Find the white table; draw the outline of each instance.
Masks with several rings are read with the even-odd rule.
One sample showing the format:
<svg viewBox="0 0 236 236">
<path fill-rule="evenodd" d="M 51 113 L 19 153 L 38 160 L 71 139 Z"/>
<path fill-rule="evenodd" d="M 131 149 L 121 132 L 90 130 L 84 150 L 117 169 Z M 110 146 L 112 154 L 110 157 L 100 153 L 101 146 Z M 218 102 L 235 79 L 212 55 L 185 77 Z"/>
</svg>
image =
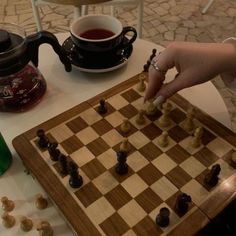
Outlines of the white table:
<svg viewBox="0 0 236 236">
<path fill-rule="evenodd" d="M 48 220 L 52 225 L 56 236 L 65 235 L 74 235 L 52 204 L 46 210 L 40 211 L 34 207 L 34 198 L 37 193 L 44 193 L 40 186 L 33 180 L 31 176 L 24 173 L 24 168 L 19 158 L 13 148 L 11 142 L 14 137 L 68 109 L 123 81 L 140 72 L 147 59 L 150 55 L 153 47 L 160 51 L 164 48 L 150 42 L 139 39 L 135 41 L 133 53 L 128 62 L 125 66 L 115 71 L 101 74 L 93 74 L 83 73 L 74 67 L 72 72 L 68 73 L 64 71 L 64 66 L 60 63 L 58 58 L 50 46 L 44 45 L 40 47 L 40 51 L 39 68 L 46 80 L 48 86 L 47 93 L 39 104 L 28 112 L 16 114 L 6 113 L 0 113 L 0 130 L 11 150 L 14 157 L 13 163 L 11 167 L 0 179 L 1 196 L 6 196 L 15 201 L 16 207 L 12 213 L 17 219 L 16 226 L 6 231 L 0 223 L 0 235 L 9 236 L 26 234 L 21 232 L 19 225 L 19 216 L 24 215 L 30 217 L 36 224 L 41 220 Z M 231 128 L 230 118 L 225 105 L 220 95 L 212 83 L 209 82 L 181 91 L 180 94 L 192 103 L 207 113 L 226 126 Z M 62 43 L 70 34 L 57 34 L 58 39 Z M 175 70 L 170 70 L 167 75 L 168 80 L 172 79 L 175 74 Z M 26 235 L 36 235 L 35 225 L 33 230 Z"/>
</svg>

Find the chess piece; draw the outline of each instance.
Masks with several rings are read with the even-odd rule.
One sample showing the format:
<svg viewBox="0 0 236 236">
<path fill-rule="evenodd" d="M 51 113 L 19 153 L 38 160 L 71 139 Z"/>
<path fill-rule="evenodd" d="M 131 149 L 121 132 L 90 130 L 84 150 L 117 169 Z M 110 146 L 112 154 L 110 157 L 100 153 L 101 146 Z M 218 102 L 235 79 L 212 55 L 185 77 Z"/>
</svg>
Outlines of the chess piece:
<svg viewBox="0 0 236 236">
<path fill-rule="evenodd" d="M 234 166 L 232 167 L 236 169 L 236 152 L 233 152 L 231 158 L 231 165 Z"/>
<path fill-rule="evenodd" d="M 48 151 L 50 155 L 50 159 L 53 161 L 58 161 L 59 159 L 59 157 L 61 153 L 59 149 L 56 147 L 58 147 L 58 143 L 56 142 L 51 142 L 53 143 L 49 143 L 48 147 Z"/>
<path fill-rule="evenodd" d="M 149 65 L 147 64 L 146 63 L 143 67 L 143 72 L 148 72 L 149 68 Z"/>
<path fill-rule="evenodd" d="M 98 113 L 102 115 L 103 114 L 107 113 L 107 109 L 105 99 L 101 99 L 99 103 L 100 103 L 100 104 L 98 108 Z"/>
<path fill-rule="evenodd" d="M 159 125 L 164 128 L 170 126 L 171 124 L 171 119 L 169 115 L 172 108 L 172 105 L 170 103 L 166 102 L 162 105 L 162 115 L 158 120 Z"/>
<path fill-rule="evenodd" d="M 140 92 L 144 92 L 146 88 L 145 82 L 146 76 L 144 74 L 140 74 L 139 77 L 139 82 L 137 86 L 137 90 Z"/>
<path fill-rule="evenodd" d="M 146 120 L 145 121 L 145 116 L 144 115 L 145 111 L 141 109 L 141 111 L 140 109 L 137 115 L 136 120 L 135 120 L 138 125 L 142 125 L 145 124 Z"/>
<path fill-rule="evenodd" d="M 47 148 L 49 141 L 48 137 L 45 135 L 45 133 L 43 129 L 39 129 L 37 132 L 38 139 L 37 142 L 39 147 L 43 149 L 46 148 Z"/>
<path fill-rule="evenodd" d="M 21 216 L 20 223 L 20 228 L 25 232 L 27 232 L 31 230 L 33 226 L 33 224 L 32 220 L 28 218 L 23 216 L 22 218 Z"/>
<path fill-rule="evenodd" d="M 11 215 L 9 215 L 6 211 L 4 214 L 3 212 L 2 219 L 2 223 L 5 228 L 10 228 L 14 226 L 15 224 L 15 217 Z"/>
<path fill-rule="evenodd" d="M 127 120 L 129 119 L 124 119 L 123 123 L 121 125 L 121 130 L 124 134 L 128 133 L 131 129 L 131 126 L 129 121 Z"/>
<path fill-rule="evenodd" d="M 189 203 L 192 201 L 191 196 L 190 196 L 185 193 L 181 193 L 177 198 L 175 206 L 175 209 L 178 214 L 182 216 L 183 215 L 188 211 Z"/>
<path fill-rule="evenodd" d="M 69 181 L 70 186 L 73 188 L 78 188 L 82 186 L 83 182 L 82 176 L 79 175 L 79 173 L 78 166 L 73 161 L 69 162 L 69 164 L 68 171 L 70 176 Z"/>
<path fill-rule="evenodd" d="M 182 126 L 182 128 L 186 131 L 190 133 L 192 133 L 195 127 L 193 119 L 194 119 L 195 111 L 195 110 L 192 106 L 189 110 L 188 108 L 187 114 L 187 118 L 183 121 Z"/>
<path fill-rule="evenodd" d="M 48 224 L 50 223 L 46 221 L 42 221 L 37 227 L 37 231 L 39 231 L 39 235 L 42 236 L 53 236 L 53 230 L 50 224 Z"/>
<path fill-rule="evenodd" d="M 216 186 L 217 182 L 218 184 L 219 178 L 220 177 L 218 177 L 220 173 L 221 169 L 220 165 L 218 164 L 214 164 L 216 165 L 213 165 L 209 173 L 207 173 L 204 179 L 204 183 L 208 186 L 212 187 Z"/>
<path fill-rule="evenodd" d="M 128 166 L 126 162 L 127 158 L 127 152 L 123 151 L 118 151 L 117 154 L 117 160 L 118 162 L 115 168 L 117 174 L 118 173 L 120 175 L 126 174 L 128 171 Z"/>
<path fill-rule="evenodd" d="M 63 154 L 60 154 L 59 157 L 59 170 L 62 175 L 67 175 L 68 173 L 67 161 L 67 157 Z"/>
<path fill-rule="evenodd" d="M 155 115 L 158 109 L 157 108 L 154 104 L 153 101 L 149 101 L 148 105 L 146 109 L 146 114 L 149 115 Z"/>
<path fill-rule="evenodd" d="M 47 208 L 48 204 L 48 203 L 47 199 L 42 196 L 42 194 L 37 194 L 35 202 L 36 207 L 41 210 Z"/>
<path fill-rule="evenodd" d="M 152 53 L 150 57 L 150 61 L 152 61 L 152 60 L 156 55 L 157 50 L 155 48 L 154 50 L 153 48 Z"/>
<path fill-rule="evenodd" d="M 121 144 L 120 147 L 120 151 L 123 151 L 128 153 L 130 149 L 130 145 L 127 138 L 124 138 L 124 139 Z"/>
<path fill-rule="evenodd" d="M 203 128 L 201 127 L 199 127 L 195 129 L 194 134 L 194 135 L 191 141 L 191 145 L 193 148 L 197 148 L 201 146 L 201 140 L 203 133 Z"/>
<path fill-rule="evenodd" d="M 15 206 L 14 202 L 11 200 L 10 200 L 5 196 L 1 198 L 2 205 L 2 209 L 5 211 L 9 212 L 13 210 Z"/>
<path fill-rule="evenodd" d="M 169 218 L 170 212 L 168 208 L 164 207 L 162 208 L 161 208 L 159 213 L 156 218 L 156 224 L 160 226 L 161 227 L 167 227 L 169 224 Z"/>
<path fill-rule="evenodd" d="M 165 131 L 163 131 L 161 135 L 159 137 L 157 141 L 158 143 L 161 147 L 165 147 L 168 146 L 169 142 L 168 133 Z"/>
</svg>

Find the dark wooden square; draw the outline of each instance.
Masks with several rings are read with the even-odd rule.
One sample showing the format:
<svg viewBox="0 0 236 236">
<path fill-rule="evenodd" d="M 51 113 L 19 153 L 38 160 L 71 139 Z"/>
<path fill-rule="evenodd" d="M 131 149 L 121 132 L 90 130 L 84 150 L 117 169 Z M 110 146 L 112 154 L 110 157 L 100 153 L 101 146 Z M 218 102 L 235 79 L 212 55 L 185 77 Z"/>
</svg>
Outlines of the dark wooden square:
<svg viewBox="0 0 236 236">
<path fill-rule="evenodd" d="M 61 141 L 61 145 L 65 150 L 68 154 L 70 154 L 74 152 L 80 148 L 83 147 L 83 143 L 81 142 L 77 136 L 74 135 L 72 136 L 71 137 L 67 139 L 62 142 Z"/>
<path fill-rule="evenodd" d="M 162 113 L 159 109 L 154 113 L 156 114 L 150 115 L 146 114 L 146 116 L 149 120 L 153 122 L 154 121 L 158 120 L 162 114 Z"/>
<path fill-rule="evenodd" d="M 109 122 L 104 119 L 102 119 L 92 125 L 92 127 L 96 132 L 97 133 L 101 136 L 106 133 L 112 129 L 113 129 L 113 127 Z"/>
<path fill-rule="evenodd" d="M 67 127 L 74 133 L 76 133 L 82 130 L 88 126 L 88 124 L 80 117 L 78 117 L 66 123 Z"/>
<path fill-rule="evenodd" d="M 182 122 L 186 117 L 185 113 L 179 109 L 178 108 L 174 108 L 170 113 L 170 116 L 173 121 L 178 124 Z"/>
<path fill-rule="evenodd" d="M 168 131 L 169 136 L 175 141 L 178 143 L 188 137 L 190 135 L 184 130 L 179 126 L 177 125 L 175 126 L 169 130 Z"/>
<path fill-rule="evenodd" d="M 125 117 L 129 119 L 133 117 L 138 114 L 138 110 L 133 106 L 130 104 L 129 104 L 125 106 L 120 109 L 119 112 Z"/>
<path fill-rule="evenodd" d="M 137 93 L 137 92 L 132 89 L 129 89 L 129 90 L 121 94 L 122 97 L 126 99 L 129 103 L 131 103 L 141 97 L 141 95 Z"/>
<path fill-rule="evenodd" d="M 154 139 L 160 135 L 162 134 L 162 130 L 154 124 L 152 123 L 150 123 L 150 124 L 141 129 L 141 131 L 149 140 L 153 140 Z"/>
<path fill-rule="evenodd" d="M 100 137 L 98 138 L 97 139 L 93 141 L 88 144 L 87 143 L 87 148 L 96 156 L 100 155 L 101 154 L 110 148 L 108 144 Z"/>
<path fill-rule="evenodd" d="M 162 154 L 162 152 L 156 145 L 151 142 L 150 142 L 144 146 L 140 149 L 139 150 L 139 151 L 147 160 L 151 161 L 155 159 L 157 157 Z"/>
<path fill-rule="evenodd" d="M 190 155 L 185 149 L 183 149 L 180 145 L 176 144 L 176 145 L 167 151 L 166 152 L 166 153 L 172 160 L 178 164 L 182 163 L 184 161 L 191 156 Z"/>
<path fill-rule="evenodd" d="M 204 128 L 203 129 L 203 134 L 201 140 L 203 145 L 206 145 L 212 141 L 216 138 L 216 136 L 208 130 Z"/>
<path fill-rule="evenodd" d="M 74 193 L 76 196 L 81 202 L 85 207 L 87 207 L 97 200 L 101 197 L 102 197 L 102 194 L 96 187 L 92 182 L 89 182 L 89 183 L 83 186 L 78 190 L 75 192 Z"/>
<path fill-rule="evenodd" d="M 201 149 L 201 150 L 194 154 L 194 157 L 199 161 L 205 166 L 208 167 L 218 160 L 219 158 L 218 156 L 208 149 L 208 148 L 205 147 Z"/>
</svg>

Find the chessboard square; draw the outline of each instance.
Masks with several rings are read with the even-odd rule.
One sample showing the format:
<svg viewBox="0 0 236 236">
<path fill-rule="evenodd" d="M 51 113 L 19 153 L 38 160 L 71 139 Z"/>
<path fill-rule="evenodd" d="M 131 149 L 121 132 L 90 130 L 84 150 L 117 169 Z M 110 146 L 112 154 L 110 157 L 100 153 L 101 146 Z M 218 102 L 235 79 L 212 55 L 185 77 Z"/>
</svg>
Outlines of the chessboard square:
<svg viewBox="0 0 236 236">
<path fill-rule="evenodd" d="M 212 133 L 207 129 L 203 128 L 203 134 L 201 140 L 203 144 L 203 145 L 207 145 L 209 142 L 213 141 L 216 137 L 217 136 Z"/>
<path fill-rule="evenodd" d="M 94 184 L 99 190 L 102 194 L 105 194 L 114 188 L 119 184 L 117 180 L 109 173 L 111 172 L 104 172 L 104 173 L 100 175 L 96 178 L 93 181 Z"/>
<path fill-rule="evenodd" d="M 127 179 L 134 174 L 134 172 L 130 166 L 128 166 L 128 173 L 121 175 L 116 172 L 116 167 L 118 164 L 118 162 L 116 162 L 116 163 L 113 167 L 109 169 L 109 171 L 118 182 L 121 183 Z"/>
<path fill-rule="evenodd" d="M 167 173 L 177 166 L 177 164 L 167 155 L 165 154 L 167 153 L 163 153 L 154 160 L 152 162 L 155 167 L 165 175 Z"/>
<path fill-rule="evenodd" d="M 87 145 L 87 148 L 96 156 L 100 155 L 101 154 L 107 150 L 109 149 L 109 145 L 100 137 L 95 140 L 91 142 Z"/>
<path fill-rule="evenodd" d="M 123 235 L 123 234 L 129 230 L 129 227 L 126 223 L 120 216 L 119 214 L 115 212 L 115 213 L 108 218 L 99 225 L 103 231 L 106 235 L 117 236 Z"/>
<path fill-rule="evenodd" d="M 102 118 L 95 109 L 91 108 L 88 109 L 84 111 L 80 114 L 81 118 L 86 121 L 89 125 L 91 125 L 98 121 Z"/>
<path fill-rule="evenodd" d="M 144 167 L 150 162 L 148 161 L 147 160 L 147 159 L 142 156 L 144 155 L 142 155 L 137 151 L 134 152 L 128 156 L 127 160 L 127 164 L 132 167 L 132 169 L 136 172 L 143 168 Z"/>
<path fill-rule="evenodd" d="M 197 205 L 198 206 L 208 197 L 209 193 L 203 186 L 194 179 L 192 179 L 185 185 L 181 188 L 181 191 L 185 193 L 186 193 L 191 196 L 193 203 Z"/>
<path fill-rule="evenodd" d="M 194 157 L 192 156 L 189 157 L 189 158 L 180 164 L 180 167 L 186 171 L 192 178 L 195 178 L 197 176 L 206 169 L 206 167 Z"/>
<path fill-rule="evenodd" d="M 116 111 L 111 114 L 105 117 L 106 120 L 114 127 L 116 127 L 123 123 L 124 118 L 125 118 L 124 116 L 119 113 L 121 112 Z"/>
<path fill-rule="evenodd" d="M 181 123 L 184 119 L 185 121 L 186 116 L 185 113 L 178 108 L 175 108 L 171 110 L 170 115 L 171 119 L 177 124 Z"/>
<path fill-rule="evenodd" d="M 159 143 L 159 139 L 161 138 L 161 134 L 160 136 L 155 138 L 152 142 L 156 145 L 163 151 L 161 152 L 165 152 L 170 149 L 176 145 L 176 143 L 172 138 L 168 136 L 168 145 L 165 147 L 160 146 Z"/>
<path fill-rule="evenodd" d="M 94 140 L 100 136 L 90 127 L 88 127 L 84 129 L 76 134 L 76 135 L 81 141 L 84 145 L 86 145 Z"/>
<path fill-rule="evenodd" d="M 106 171 L 106 169 L 97 159 L 93 159 L 93 160 L 82 166 L 81 168 L 90 179 L 91 180 L 95 179 L 97 177 Z"/>
<path fill-rule="evenodd" d="M 92 222 L 96 222 L 94 223 L 99 224 L 101 223 L 113 214 L 115 213 L 115 211 L 114 209 L 106 199 L 105 197 L 101 197 L 90 205 L 85 209 L 86 214 L 88 215 L 91 220 L 92 218 Z"/>
<path fill-rule="evenodd" d="M 176 187 L 180 189 L 183 186 L 189 181 L 192 179 L 190 175 L 186 173 L 183 169 L 178 166 L 176 166 L 176 167 L 166 174 L 166 176 L 171 182 L 175 184 Z"/>
<path fill-rule="evenodd" d="M 129 230 L 124 234 L 121 236 L 137 236 L 131 228 L 130 230 Z"/>
<path fill-rule="evenodd" d="M 152 123 L 146 126 L 142 129 L 141 130 L 142 133 L 147 136 L 148 139 L 152 140 L 156 138 L 157 137 L 162 134 L 162 130 L 154 124 Z"/>
<path fill-rule="evenodd" d="M 101 192 L 98 190 L 92 182 L 88 182 L 90 183 L 83 185 L 80 189 L 73 193 L 76 195 L 76 196 L 84 206 L 84 207 L 88 207 L 90 205 L 102 196 Z"/>
<path fill-rule="evenodd" d="M 118 211 L 119 214 L 130 227 L 132 227 L 135 225 L 142 219 L 146 216 L 146 214 L 144 210 L 142 208 L 135 200 L 132 200 L 129 202 L 121 208 Z"/>
<path fill-rule="evenodd" d="M 149 143 L 149 139 L 143 134 L 141 134 L 143 133 L 139 131 L 137 132 L 136 132 L 133 134 L 129 136 L 129 142 L 137 149 L 139 149 L 148 143 Z"/>
<path fill-rule="evenodd" d="M 73 133 L 77 133 L 88 126 L 87 122 L 84 120 L 79 116 L 75 118 L 76 119 L 71 120 L 65 124 L 71 129 L 71 130 Z"/>
<path fill-rule="evenodd" d="M 154 143 L 150 142 L 144 146 L 140 149 L 139 148 L 139 152 L 148 160 L 151 161 L 153 160 L 161 154 L 162 154 L 162 152 Z"/>
<path fill-rule="evenodd" d="M 193 155 L 193 156 L 205 166 L 208 167 L 218 160 L 220 158 L 217 155 L 207 148 L 205 147 L 198 152 Z"/>
<path fill-rule="evenodd" d="M 130 119 L 138 114 L 138 110 L 133 106 L 130 104 L 127 105 L 119 110 L 120 113 L 126 118 Z"/>
<path fill-rule="evenodd" d="M 138 203 L 148 214 L 159 205 L 163 202 L 162 200 L 152 189 L 148 188 L 147 189 L 142 192 L 142 193 L 135 197 L 135 199 Z"/>
<path fill-rule="evenodd" d="M 117 162 L 116 154 L 114 150 L 112 149 L 108 149 L 108 150 L 101 154 L 102 155 L 97 156 L 97 158 L 103 165 L 106 169 L 109 169 L 114 166 Z"/>
<path fill-rule="evenodd" d="M 121 143 L 123 139 L 123 136 L 118 132 L 116 131 L 118 130 L 113 129 L 111 130 L 102 136 L 102 139 L 111 147 L 112 147 L 118 144 L 119 143 Z"/>
<path fill-rule="evenodd" d="M 125 99 L 130 103 L 136 100 L 141 97 L 141 95 L 137 93 L 134 89 L 133 90 L 132 88 L 128 90 L 121 94 L 121 96 Z"/>
<path fill-rule="evenodd" d="M 103 196 L 110 202 L 110 203 L 114 208 L 116 210 L 120 209 L 121 207 L 125 205 L 130 201 L 132 200 L 132 198 L 128 192 L 120 185 L 118 185 L 109 192 Z"/>
<path fill-rule="evenodd" d="M 211 142 L 207 144 L 207 148 L 208 148 L 214 153 L 218 156 L 221 157 L 223 156 L 232 149 L 230 145 L 231 144 L 229 144 L 225 141 L 218 137 L 212 141 Z"/>
<path fill-rule="evenodd" d="M 72 136 L 75 134 L 64 124 L 62 124 L 60 125 L 55 127 L 50 130 L 50 134 L 53 138 L 54 140 L 55 138 L 56 142 L 60 143 Z"/>
<path fill-rule="evenodd" d="M 107 102 L 106 101 L 105 106 L 107 110 L 104 114 L 99 114 L 98 109 L 99 111 L 100 105 L 101 104 L 97 104 L 94 108 L 98 115 L 104 117 L 105 117 L 111 114 L 116 110 L 112 105 Z"/>
<path fill-rule="evenodd" d="M 137 236 L 144 236 L 157 235 L 161 235 L 163 232 L 161 228 L 156 226 L 155 221 L 154 221 L 149 217 L 151 216 L 146 216 L 146 217 L 136 224 L 133 228 L 133 229 Z"/>
<path fill-rule="evenodd" d="M 161 178 L 156 182 L 152 185 L 151 184 L 151 189 L 164 201 L 170 197 L 172 195 L 178 191 L 178 190 L 175 185 L 174 185 L 164 176 Z"/>
<path fill-rule="evenodd" d="M 113 106 L 115 108 L 117 109 L 115 110 L 118 110 L 123 107 L 129 104 L 130 103 L 119 94 L 115 95 L 117 96 L 113 96 L 107 99 L 107 102 Z"/>
<path fill-rule="evenodd" d="M 126 190 L 133 198 L 135 197 L 147 188 L 149 186 L 136 174 L 134 174 L 128 178 L 121 183 L 121 184 Z"/>
<path fill-rule="evenodd" d="M 151 185 L 163 176 L 162 173 L 152 164 L 150 163 L 143 168 L 136 173 L 150 186 Z"/>
<path fill-rule="evenodd" d="M 189 136 L 189 134 L 179 126 L 174 126 L 174 127 L 168 130 L 168 133 L 171 138 L 177 142 L 177 143 L 181 141 Z"/>
<path fill-rule="evenodd" d="M 144 106 L 143 102 L 144 100 L 143 96 L 133 102 L 132 103 L 132 104 L 136 109 L 140 111 L 141 109 L 144 110 L 145 109 Z"/>
<path fill-rule="evenodd" d="M 78 150 L 74 152 L 70 155 L 74 162 L 80 167 L 81 167 L 87 163 L 94 159 L 94 155 L 87 149 L 87 147 L 83 146 L 85 147 L 83 147 Z"/>
<path fill-rule="evenodd" d="M 72 136 L 60 143 L 60 144 L 68 154 L 70 154 L 74 152 L 80 148 L 83 147 L 83 143 L 77 138 L 78 137 L 74 135 Z"/>
<path fill-rule="evenodd" d="M 182 163 L 184 161 L 188 158 L 189 158 L 190 154 L 184 149 L 179 145 L 177 143 L 175 146 L 167 151 L 166 152 L 166 153 L 172 160 L 178 164 Z"/>
<path fill-rule="evenodd" d="M 92 127 L 96 132 L 96 133 L 100 135 L 100 136 L 106 133 L 112 129 L 113 127 L 109 122 L 104 119 L 102 119 L 92 125 Z"/>
<path fill-rule="evenodd" d="M 203 146 L 202 144 L 198 147 L 197 148 L 193 147 L 191 143 L 193 139 L 193 136 L 190 136 L 188 137 L 180 142 L 179 141 L 179 145 L 183 147 L 186 151 L 192 155 L 193 155 L 200 150 L 202 150 L 200 149 L 204 147 Z"/>
</svg>

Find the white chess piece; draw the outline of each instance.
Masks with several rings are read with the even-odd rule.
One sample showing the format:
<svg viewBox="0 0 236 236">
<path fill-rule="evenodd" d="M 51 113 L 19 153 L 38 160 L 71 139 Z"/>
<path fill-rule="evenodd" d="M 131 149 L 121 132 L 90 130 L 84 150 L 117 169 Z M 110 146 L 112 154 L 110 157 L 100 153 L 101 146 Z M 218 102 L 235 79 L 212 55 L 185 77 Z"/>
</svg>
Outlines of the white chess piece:
<svg viewBox="0 0 236 236">
<path fill-rule="evenodd" d="M 2 219 L 2 223 L 5 228 L 10 228 L 14 226 L 15 224 L 15 217 L 11 215 L 9 215 L 6 211 L 4 214 L 3 212 Z"/>
<path fill-rule="evenodd" d="M 153 102 L 153 101 L 150 100 L 148 103 L 147 107 L 146 108 L 146 114 L 149 115 L 155 115 L 157 111 L 158 110 L 156 106 Z"/>
<path fill-rule="evenodd" d="M 188 109 L 186 116 L 187 116 L 185 120 L 183 121 L 182 126 L 184 130 L 190 133 L 193 132 L 195 127 L 194 123 L 193 119 L 194 121 L 195 110 L 192 106 L 190 109 Z"/>
<path fill-rule="evenodd" d="M 9 212 L 13 210 L 15 206 L 14 202 L 11 200 L 10 200 L 5 196 L 1 198 L 2 205 L 2 209 L 5 211 Z"/>
<path fill-rule="evenodd" d="M 123 123 L 121 125 L 121 131 L 126 134 L 127 133 L 131 130 L 131 126 L 128 120 L 129 119 L 124 119 Z"/>
<path fill-rule="evenodd" d="M 147 77 L 143 74 L 140 74 L 139 77 L 139 82 L 137 86 L 137 90 L 140 92 L 144 92 L 146 88 L 145 82 L 146 78 Z"/>
<path fill-rule="evenodd" d="M 141 109 L 141 111 L 140 109 L 137 115 L 136 120 L 135 120 L 138 125 L 142 125 L 145 124 L 146 121 L 144 115 L 145 111 Z"/>
<path fill-rule="evenodd" d="M 25 232 L 27 232 L 31 230 L 33 226 L 33 224 L 32 220 L 24 216 L 22 217 L 21 217 L 20 221 L 20 225 L 21 229 Z"/>
<path fill-rule="evenodd" d="M 48 203 L 47 199 L 42 196 L 42 194 L 37 194 L 35 202 L 36 207 L 39 209 L 43 209 L 47 208 L 48 204 Z"/>
<path fill-rule="evenodd" d="M 159 125 L 162 127 L 167 127 L 171 125 L 171 120 L 169 114 L 171 112 L 172 106 L 170 103 L 167 102 L 163 104 L 162 107 L 162 113 L 163 113 L 162 115 L 158 120 Z"/>
<path fill-rule="evenodd" d="M 38 225 L 37 230 L 38 232 L 39 230 L 39 235 L 42 236 L 53 236 L 53 230 L 50 224 L 48 224 L 50 223 L 46 221 L 43 221 Z"/>
<path fill-rule="evenodd" d="M 127 138 L 124 138 L 124 139 L 121 144 L 120 147 L 120 151 L 122 151 L 129 152 L 130 148 L 130 145 Z"/>
<path fill-rule="evenodd" d="M 158 139 L 158 143 L 161 147 L 165 147 L 168 146 L 169 142 L 168 133 L 165 131 L 164 130 Z"/>
<path fill-rule="evenodd" d="M 203 128 L 201 127 L 197 127 L 199 128 L 196 128 L 194 132 L 194 136 L 191 141 L 191 146 L 195 148 L 198 148 L 201 144 L 202 143 L 201 140 L 203 133 Z"/>
</svg>

